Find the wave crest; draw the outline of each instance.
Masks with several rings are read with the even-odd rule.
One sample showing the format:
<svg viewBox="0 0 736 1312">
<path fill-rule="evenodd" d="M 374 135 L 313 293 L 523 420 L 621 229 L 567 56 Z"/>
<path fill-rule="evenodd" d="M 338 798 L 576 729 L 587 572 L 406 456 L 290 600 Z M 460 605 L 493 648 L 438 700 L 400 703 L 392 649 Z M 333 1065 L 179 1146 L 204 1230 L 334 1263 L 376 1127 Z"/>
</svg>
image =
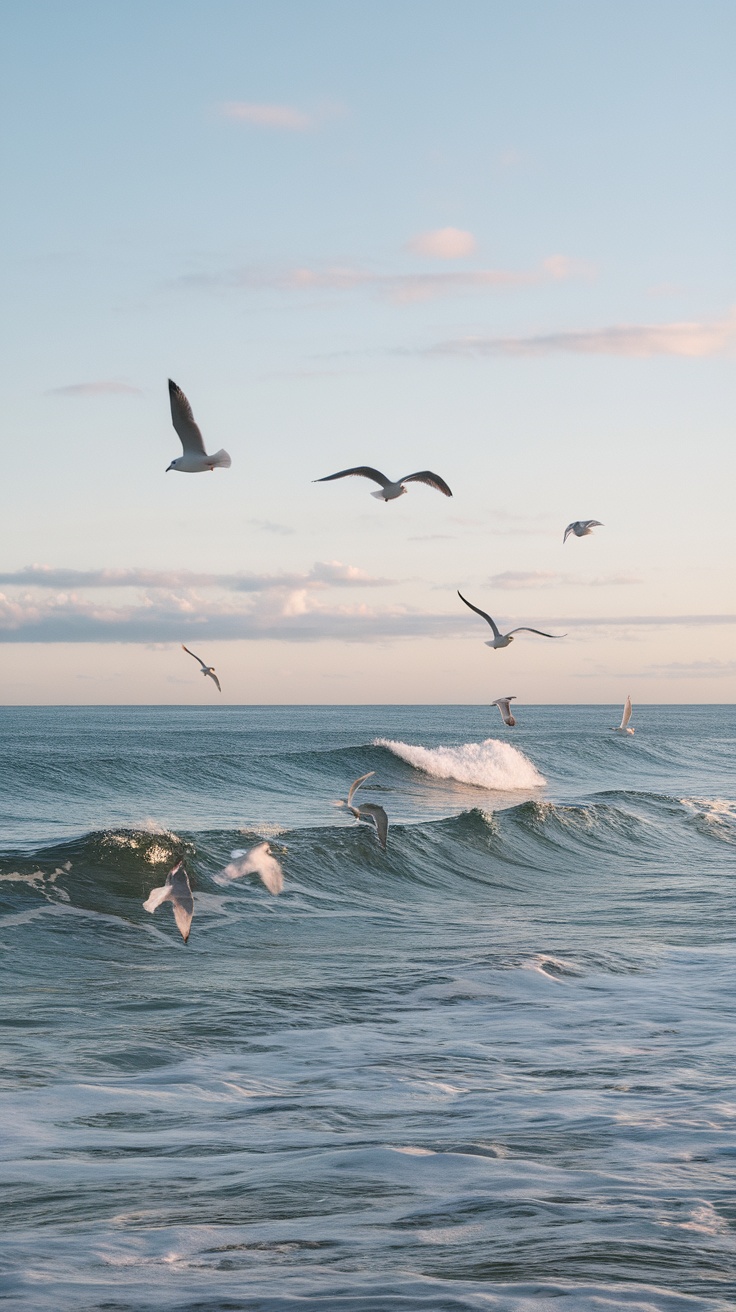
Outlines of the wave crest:
<svg viewBox="0 0 736 1312">
<path fill-rule="evenodd" d="M 511 791 L 543 787 L 547 781 L 523 752 L 507 743 L 490 738 L 480 743 L 467 743 L 452 747 L 427 748 L 398 741 L 380 738 L 373 741 L 374 745 L 385 748 L 412 766 L 435 778 L 450 779 L 490 790 Z"/>
</svg>

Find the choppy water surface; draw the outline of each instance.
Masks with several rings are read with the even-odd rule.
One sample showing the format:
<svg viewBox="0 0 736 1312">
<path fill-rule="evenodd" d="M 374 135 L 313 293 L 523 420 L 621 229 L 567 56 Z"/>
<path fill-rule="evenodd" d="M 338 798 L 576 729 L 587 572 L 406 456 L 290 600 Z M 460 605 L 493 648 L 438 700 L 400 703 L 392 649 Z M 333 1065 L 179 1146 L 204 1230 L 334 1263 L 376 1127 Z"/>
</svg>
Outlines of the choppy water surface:
<svg viewBox="0 0 736 1312">
<path fill-rule="evenodd" d="M 733 1309 L 736 1304 L 736 1093 L 735 1068 L 736 713 L 733 708 L 637 708 L 635 738 L 612 734 L 621 709 L 521 707 L 515 731 L 485 708 L 3 709 L 0 713 L 0 970 L 2 974 L 3 1274 L 7 1304 L 46 1312 L 321 1308 L 359 1310 Z M 275 899 L 250 878 L 223 891 L 213 880 L 232 852 L 267 836 L 285 868 L 285 891 Z M 184 947 L 167 905 L 149 917 L 141 903 L 182 852 L 196 893 L 190 945 Z M 388 852 L 333 805 L 355 776 L 372 770 L 364 798 L 384 805 L 391 819 Z"/>
</svg>

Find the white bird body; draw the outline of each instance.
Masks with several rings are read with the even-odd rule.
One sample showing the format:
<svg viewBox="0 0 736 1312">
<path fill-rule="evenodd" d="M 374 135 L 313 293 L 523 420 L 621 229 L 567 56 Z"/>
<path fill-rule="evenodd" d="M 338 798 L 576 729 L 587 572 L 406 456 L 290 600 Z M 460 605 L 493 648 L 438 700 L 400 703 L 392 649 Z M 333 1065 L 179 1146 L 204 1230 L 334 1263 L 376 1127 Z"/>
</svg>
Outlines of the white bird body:
<svg viewBox="0 0 736 1312">
<path fill-rule="evenodd" d="M 198 661 L 200 665 L 202 674 L 206 677 L 210 677 L 221 693 L 221 686 L 218 678 L 215 672 L 215 668 L 207 665 L 197 656 L 182 644 L 182 649 L 188 654 Z"/>
<path fill-rule="evenodd" d="M 451 498 L 452 492 L 442 478 L 428 470 L 416 472 L 394 482 L 373 467 L 362 466 L 347 469 L 314 481 L 318 482 L 335 480 L 350 476 L 366 477 L 379 484 L 379 490 L 371 493 L 374 498 L 387 502 L 398 498 L 407 492 L 406 482 L 419 482 L 429 485 Z"/>
<path fill-rule="evenodd" d="M 515 695 L 510 695 L 506 697 L 497 699 L 490 704 L 498 707 L 503 720 L 506 725 L 510 727 L 514 727 L 516 723 L 515 718 L 511 712 L 510 701 L 516 699 Z"/>
<path fill-rule="evenodd" d="M 147 899 L 143 904 L 144 909 L 152 914 L 164 901 L 171 901 L 173 905 L 173 912 L 176 924 L 186 945 L 189 937 L 194 909 L 192 891 L 187 874 L 180 860 L 167 876 L 165 885 L 152 890 Z"/>
<path fill-rule="evenodd" d="M 166 470 L 191 473 L 211 471 L 218 467 L 227 468 L 231 466 L 231 458 L 224 448 L 212 455 L 207 455 L 201 432 L 194 419 L 190 404 L 184 392 L 169 378 L 169 389 L 171 412 L 173 425 L 182 443 L 183 455 L 173 460 Z"/>
<path fill-rule="evenodd" d="M 575 521 L 568 525 L 565 531 L 563 539 L 563 546 L 570 534 L 574 534 L 578 538 L 592 534 L 593 527 L 603 526 L 600 521 L 591 520 L 582 521 Z"/>
<path fill-rule="evenodd" d="M 632 705 L 630 696 L 627 697 L 624 707 L 621 724 L 613 727 L 613 731 L 630 735 L 634 735 L 635 731 L 633 727 L 629 727 L 629 723 L 632 713 Z"/>
<path fill-rule="evenodd" d="M 283 870 L 278 860 L 273 856 L 270 844 L 265 840 L 246 850 L 236 850 L 231 853 L 231 861 L 221 874 L 215 877 L 215 882 L 225 886 L 233 880 L 248 874 L 256 874 L 271 894 L 276 895 L 280 894 L 283 888 Z"/>
<path fill-rule="evenodd" d="M 358 821 L 365 821 L 372 824 L 375 828 L 379 844 L 385 852 L 387 846 L 388 818 L 384 808 L 377 804 L 367 803 L 357 807 L 352 806 L 352 800 L 356 791 L 367 778 L 371 777 L 376 772 L 370 771 L 353 782 L 349 790 L 347 800 L 342 803 Z"/>
<path fill-rule="evenodd" d="M 507 648 L 513 640 L 516 633 L 524 631 L 533 633 L 552 639 L 561 638 L 568 635 L 551 635 L 545 632 L 525 626 L 519 626 L 505 635 L 501 633 L 492 617 L 468 601 L 458 590 L 458 596 L 468 607 L 487 621 L 491 628 L 494 635 L 493 639 L 484 644 L 495 649 Z"/>
</svg>

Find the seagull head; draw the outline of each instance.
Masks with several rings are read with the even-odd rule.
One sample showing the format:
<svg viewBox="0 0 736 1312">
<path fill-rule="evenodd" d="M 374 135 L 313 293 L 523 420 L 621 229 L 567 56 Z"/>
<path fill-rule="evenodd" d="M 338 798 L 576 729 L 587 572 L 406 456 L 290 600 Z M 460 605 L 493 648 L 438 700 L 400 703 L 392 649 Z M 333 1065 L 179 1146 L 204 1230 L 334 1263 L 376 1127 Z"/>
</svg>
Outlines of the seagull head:
<svg viewBox="0 0 736 1312">
<path fill-rule="evenodd" d="M 173 469 L 176 470 L 178 467 L 178 459 L 174 459 L 167 468 L 165 472 L 168 472 Z"/>
</svg>

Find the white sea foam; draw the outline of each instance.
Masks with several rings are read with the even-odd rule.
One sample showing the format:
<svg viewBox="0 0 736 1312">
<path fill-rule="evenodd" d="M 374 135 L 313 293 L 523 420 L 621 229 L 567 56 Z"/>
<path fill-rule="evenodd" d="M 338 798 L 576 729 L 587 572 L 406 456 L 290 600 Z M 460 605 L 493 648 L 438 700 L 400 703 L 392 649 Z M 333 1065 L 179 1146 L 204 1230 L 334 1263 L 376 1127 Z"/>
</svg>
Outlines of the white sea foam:
<svg viewBox="0 0 736 1312">
<path fill-rule="evenodd" d="M 506 791 L 523 790 L 545 786 L 546 781 L 533 764 L 521 751 L 507 743 L 490 738 L 480 743 L 467 743 L 452 747 L 427 748 L 398 741 L 379 738 L 374 741 L 374 745 L 384 747 L 414 767 L 436 778 L 453 780 L 491 790 Z"/>
</svg>

